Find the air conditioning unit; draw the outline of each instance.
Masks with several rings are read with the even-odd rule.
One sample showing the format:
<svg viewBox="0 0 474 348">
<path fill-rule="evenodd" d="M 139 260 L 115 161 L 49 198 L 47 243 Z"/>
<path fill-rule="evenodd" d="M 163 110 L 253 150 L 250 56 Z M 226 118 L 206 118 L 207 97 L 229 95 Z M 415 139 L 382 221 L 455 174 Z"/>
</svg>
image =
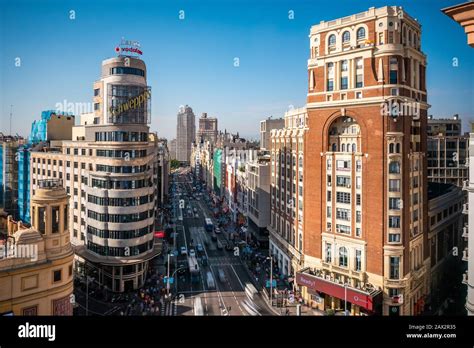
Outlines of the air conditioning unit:
<svg viewBox="0 0 474 348">
<path fill-rule="evenodd" d="M 351 184 L 347 184 L 346 186 L 347 188 L 351 188 Z"/>
</svg>

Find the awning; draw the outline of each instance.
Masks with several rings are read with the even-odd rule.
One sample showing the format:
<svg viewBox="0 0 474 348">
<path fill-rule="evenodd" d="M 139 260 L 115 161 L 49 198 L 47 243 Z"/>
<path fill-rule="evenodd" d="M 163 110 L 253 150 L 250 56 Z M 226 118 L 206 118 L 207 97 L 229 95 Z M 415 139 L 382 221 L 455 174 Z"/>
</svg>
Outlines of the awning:
<svg viewBox="0 0 474 348">
<path fill-rule="evenodd" d="M 348 302 L 366 309 L 370 311 L 374 311 L 374 298 L 381 294 L 381 291 L 372 292 L 372 293 L 350 287 L 347 287 L 347 293 L 343 285 L 306 273 L 296 273 L 296 283 L 299 285 L 304 286 L 314 291 L 321 292 L 326 294 L 343 300 L 347 299 Z"/>
</svg>

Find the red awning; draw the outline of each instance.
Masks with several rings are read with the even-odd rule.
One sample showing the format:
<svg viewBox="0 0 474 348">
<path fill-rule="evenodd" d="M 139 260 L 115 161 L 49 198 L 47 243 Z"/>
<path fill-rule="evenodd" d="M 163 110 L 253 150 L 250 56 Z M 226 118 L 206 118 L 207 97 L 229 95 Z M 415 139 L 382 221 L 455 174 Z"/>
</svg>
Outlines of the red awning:
<svg viewBox="0 0 474 348">
<path fill-rule="evenodd" d="M 374 311 L 374 297 L 379 293 L 372 295 L 363 291 L 348 287 L 345 298 L 345 286 L 308 274 L 302 273 L 296 273 L 296 280 L 297 284 L 307 287 L 309 289 L 329 295 L 343 300 L 347 298 L 347 301 L 353 304 L 364 308 L 370 311 Z"/>
</svg>

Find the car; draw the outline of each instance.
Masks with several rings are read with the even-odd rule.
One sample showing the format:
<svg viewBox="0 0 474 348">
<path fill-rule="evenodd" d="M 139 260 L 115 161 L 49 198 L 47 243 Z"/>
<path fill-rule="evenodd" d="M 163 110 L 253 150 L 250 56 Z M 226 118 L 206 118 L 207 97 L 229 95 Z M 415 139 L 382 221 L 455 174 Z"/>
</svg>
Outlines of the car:
<svg viewBox="0 0 474 348">
<path fill-rule="evenodd" d="M 221 232 L 221 230 L 218 226 L 217 228 L 216 226 L 215 231 L 216 234 L 220 234 Z"/>
<path fill-rule="evenodd" d="M 226 280 L 226 276 L 224 270 L 221 268 L 219 268 L 218 271 L 218 277 L 220 282 L 224 283 Z"/>
<path fill-rule="evenodd" d="M 202 245 L 201 244 L 197 244 L 196 246 L 196 250 L 199 252 L 203 252 L 204 250 Z"/>
<path fill-rule="evenodd" d="M 188 253 L 187 248 L 184 246 L 183 245 L 180 249 L 180 254 L 183 255 L 187 255 Z"/>
<path fill-rule="evenodd" d="M 197 209 L 195 208 L 193 208 L 193 212 L 196 214 L 197 213 Z"/>
<path fill-rule="evenodd" d="M 207 266 L 208 264 L 208 260 L 206 256 L 204 254 L 201 259 L 201 262 L 203 266 Z"/>
<path fill-rule="evenodd" d="M 191 257 L 195 257 L 196 255 L 195 250 L 194 249 L 190 249 L 189 252 L 189 256 Z"/>
</svg>

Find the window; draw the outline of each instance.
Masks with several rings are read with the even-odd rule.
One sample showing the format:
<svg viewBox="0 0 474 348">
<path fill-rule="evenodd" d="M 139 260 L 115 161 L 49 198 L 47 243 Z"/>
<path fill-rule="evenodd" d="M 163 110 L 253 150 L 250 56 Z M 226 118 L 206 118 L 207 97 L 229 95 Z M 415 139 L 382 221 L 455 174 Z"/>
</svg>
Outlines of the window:
<svg viewBox="0 0 474 348">
<path fill-rule="evenodd" d="M 398 62 L 396 57 L 391 57 L 390 60 L 390 77 L 389 75 L 390 84 L 397 84 L 398 82 Z"/>
<path fill-rule="evenodd" d="M 328 39 L 328 42 L 329 46 L 335 46 L 336 44 L 336 36 L 333 34 L 331 34 Z"/>
<path fill-rule="evenodd" d="M 57 282 L 61 281 L 61 270 L 57 270 L 53 271 L 53 282 Z"/>
<path fill-rule="evenodd" d="M 361 237 L 361 228 L 357 227 L 356 230 L 356 237 Z"/>
<path fill-rule="evenodd" d="M 343 76 L 342 78 L 341 76 L 341 90 L 344 90 L 348 88 L 348 78 L 347 76 Z"/>
<path fill-rule="evenodd" d="M 389 216 L 389 228 L 400 228 L 400 216 L 391 216 L 393 215 Z"/>
<path fill-rule="evenodd" d="M 401 204 L 401 199 L 399 198 L 389 198 L 389 209 L 392 210 L 400 210 Z"/>
<path fill-rule="evenodd" d="M 356 211 L 356 222 L 359 223 L 361 222 L 361 218 L 362 216 L 361 211 Z"/>
<path fill-rule="evenodd" d="M 346 60 L 342 60 L 341 63 L 341 71 L 345 72 L 348 71 L 348 61 Z"/>
<path fill-rule="evenodd" d="M 353 143 L 352 146 L 352 152 L 356 152 L 357 151 L 357 147 L 355 143 Z"/>
<path fill-rule="evenodd" d="M 344 247 L 340 247 L 339 250 L 339 266 L 343 267 L 347 267 L 347 249 Z"/>
<path fill-rule="evenodd" d="M 361 40 L 365 38 L 366 34 L 365 28 L 362 27 L 357 30 L 357 40 Z"/>
<path fill-rule="evenodd" d="M 328 63 L 327 66 L 327 91 L 333 91 L 334 89 L 334 63 Z"/>
<path fill-rule="evenodd" d="M 338 176 L 340 175 L 336 176 L 336 185 L 339 187 L 350 187 L 351 183 L 351 177 L 349 176 Z"/>
<path fill-rule="evenodd" d="M 362 99 L 362 92 L 356 92 L 355 97 L 356 95 L 356 99 Z"/>
<path fill-rule="evenodd" d="M 362 254 L 361 250 L 356 250 L 355 257 L 355 270 L 357 271 L 361 271 Z"/>
<path fill-rule="evenodd" d="M 356 194 L 356 205 L 359 206 L 361 205 L 361 194 L 357 193 L 359 194 Z"/>
<path fill-rule="evenodd" d="M 330 243 L 326 243 L 325 256 L 325 261 L 329 263 L 332 262 L 332 245 Z"/>
<path fill-rule="evenodd" d="M 400 192 L 400 180 L 398 179 L 390 179 L 389 182 L 389 191 L 392 192 Z"/>
<path fill-rule="evenodd" d="M 336 232 L 350 235 L 351 234 L 351 230 L 350 226 L 346 225 L 338 224 L 336 224 Z"/>
<path fill-rule="evenodd" d="M 341 220 L 350 221 L 351 211 L 348 209 L 337 208 L 336 211 L 336 218 Z"/>
<path fill-rule="evenodd" d="M 342 36 L 343 45 L 345 43 L 349 43 L 350 39 L 350 33 L 349 31 L 345 31 Z"/>
<path fill-rule="evenodd" d="M 392 174 L 400 174 L 400 163 L 397 161 L 391 161 L 389 165 L 389 173 Z"/>
<path fill-rule="evenodd" d="M 394 153 L 395 149 L 394 143 L 390 143 L 389 146 L 389 153 Z"/>
<path fill-rule="evenodd" d="M 349 160 L 337 160 L 336 165 L 337 163 L 337 170 L 350 170 L 351 165 Z"/>
<path fill-rule="evenodd" d="M 400 257 L 390 256 L 389 259 L 390 270 L 390 274 L 389 275 L 390 279 L 399 279 L 400 275 Z"/>
<path fill-rule="evenodd" d="M 98 88 L 96 89 L 94 89 L 94 96 L 99 96 L 100 94 L 100 89 Z"/>
<path fill-rule="evenodd" d="M 96 111 L 100 110 L 100 103 L 94 103 L 94 110 Z"/>
<path fill-rule="evenodd" d="M 339 204 L 340 203 L 350 204 L 350 195 L 352 194 L 345 192 L 337 192 L 336 195 L 336 200 Z M 328 192 L 330 192 L 329 190 Z"/>
<path fill-rule="evenodd" d="M 400 238 L 400 234 L 398 233 L 389 233 L 389 242 L 392 243 L 399 243 L 401 239 Z"/>
<path fill-rule="evenodd" d="M 359 88 L 363 87 L 363 75 L 361 74 L 357 74 L 356 77 L 356 88 Z"/>
<path fill-rule="evenodd" d="M 327 218 L 331 218 L 332 212 L 332 210 L 331 206 L 327 206 Z"/>
</svg>

